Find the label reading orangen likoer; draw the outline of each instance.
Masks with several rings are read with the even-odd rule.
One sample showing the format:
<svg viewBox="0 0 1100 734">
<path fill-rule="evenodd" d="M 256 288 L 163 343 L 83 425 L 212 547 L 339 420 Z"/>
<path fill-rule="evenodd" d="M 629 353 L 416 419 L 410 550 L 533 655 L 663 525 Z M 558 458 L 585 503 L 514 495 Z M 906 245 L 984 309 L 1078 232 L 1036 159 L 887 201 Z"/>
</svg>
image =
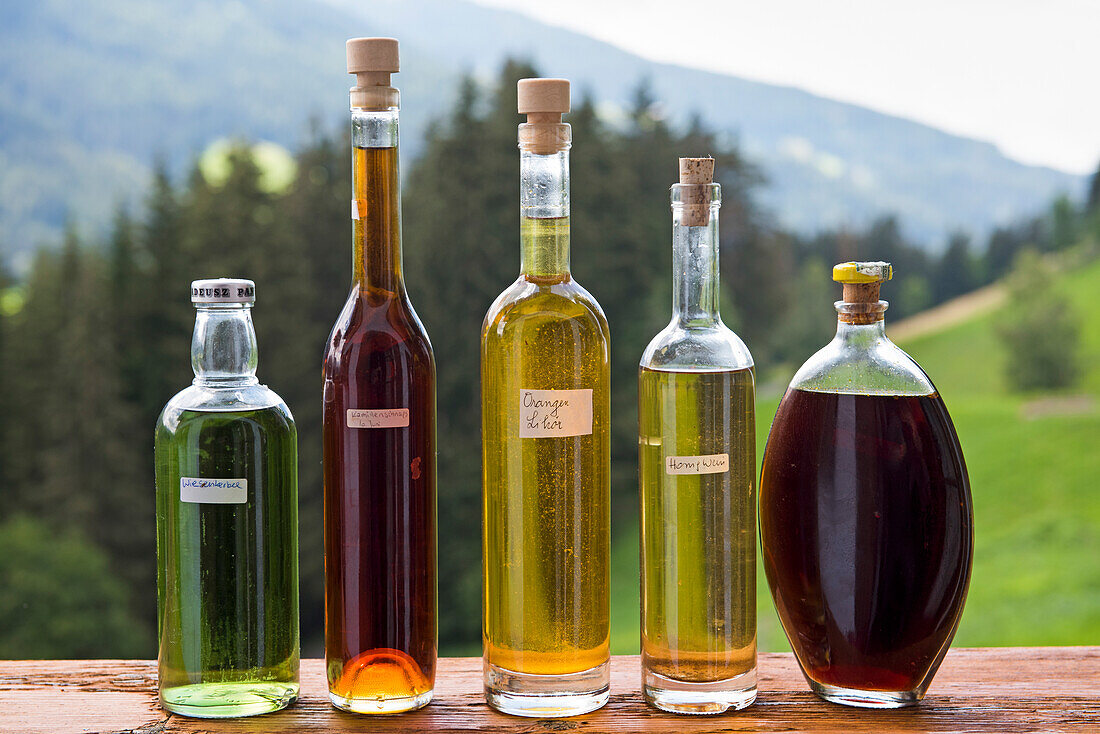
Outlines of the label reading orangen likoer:
<svg viewBox="0 0 1100 734">
<path fill-rule="evenodd" d="M 396 408 L 392 409 L 347 409 L 347 427 L 352 428 L 401 428 L 410 426 L 410 413 L 408 408 Z"/>
<path fill-rule="evenodd" d="M 537 390 L 521 389 L 519 397 L 520 401 L 520 419 L 519 434 L 520 438 L 572 437 L 592 434 L 592 389 L 558 390 Z"/>
<path fill-rule="evenodd" d="M 724 473 L 729 470 L 729 457 L 727 453 L 722 454 L 689 456 L 666 456 L 666 474 L 673 475 L 709 474 Z"/>
</svg>

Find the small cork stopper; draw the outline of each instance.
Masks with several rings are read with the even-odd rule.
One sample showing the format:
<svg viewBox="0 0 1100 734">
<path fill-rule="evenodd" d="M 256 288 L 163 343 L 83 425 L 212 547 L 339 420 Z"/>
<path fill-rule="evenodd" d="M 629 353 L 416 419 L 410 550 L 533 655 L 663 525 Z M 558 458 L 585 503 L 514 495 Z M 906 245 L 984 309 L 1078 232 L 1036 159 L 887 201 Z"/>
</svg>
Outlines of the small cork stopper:
<svg viewBox="0 0 1100 734">
<path fill-rule="evenodd" d="M 701 158 L 679 158 L 679 183 L 681 187 L 681 200 L 684 205 L 680 223 L 684 226 L 705 226 L 709 224 L 710 210 L 710 187 L 713 181 L 715 162 L 711 156 Z"/>
<path fill-rule="evenodd" d="M 711 157 L 704 158 L 679 158 L 679 184 L 694 185 L 709 184 L 713 183 L 715 160 Z"/>
<path fill-rule="evenodd" d="M 849 262 L 836 265 L 833 270 L 833 280 L 843 285 L 843 301 L 848 304 L 866 306 L 865 310 L 858 309 L 848 313 L 841 313 L 840 320 L 854 324 L 870 324 L 882 318 L 882 310 L 876 307 L 880 300 L 880 288 L 882 283 L 892 279 L 892 264 L 880 261 L 874 262 Z"/>
<path fill-rule="evenodd" d="M 545 78 L 528 78 L 517 81 L 517 108 L 519 113 L 527 115 L 527 122 L 520 126 L 519 142 L 522 148 L 541 155 L 551 154 L 568 148 L 571 140 L 570 127 L 562 122 L 562 115 L 570 111 L 570 83 L 567 79 Z"/>
<path fill-rule="evenodd" d="M 353 107 L 361 107 L 371 109 L 382 109 L 398 106 L 398 91 L 391 86 L 391 74 L 400 72 L 398 40 L 392 38 L 369 37 L 349 39 L 346 44 L 347 73 L 356 75 L 356 86 L 351 88 L 351 103 Z"/>
</svg>

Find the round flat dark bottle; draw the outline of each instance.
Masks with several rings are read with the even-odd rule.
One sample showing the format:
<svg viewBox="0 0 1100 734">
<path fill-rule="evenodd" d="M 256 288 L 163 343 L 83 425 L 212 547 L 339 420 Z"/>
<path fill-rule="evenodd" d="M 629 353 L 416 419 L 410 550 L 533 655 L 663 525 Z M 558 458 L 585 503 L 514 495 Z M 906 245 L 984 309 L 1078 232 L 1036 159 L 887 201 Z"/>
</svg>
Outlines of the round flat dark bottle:
<svg viewBox="0 0 1100 734">
<path fill-rule="evenodd" d="M 847 284 L 836 338 L 800 368 L 778 408 L 765 451 L 760 489 L 760 519 L 764 566 L 783 627 L 811 688 L 826 700 L 864 707 L 897 707 L 915 704 L 923 697 L 957 630 L 969 583 L 973 550 L 973 519 L 971 493 L 961 448 L 947 409 L 925 372 L 885 336 L 877 281 L 870 295 L 850 289 Z M 889 277 L 888 264 L 856 264 Z"/>
</svg>

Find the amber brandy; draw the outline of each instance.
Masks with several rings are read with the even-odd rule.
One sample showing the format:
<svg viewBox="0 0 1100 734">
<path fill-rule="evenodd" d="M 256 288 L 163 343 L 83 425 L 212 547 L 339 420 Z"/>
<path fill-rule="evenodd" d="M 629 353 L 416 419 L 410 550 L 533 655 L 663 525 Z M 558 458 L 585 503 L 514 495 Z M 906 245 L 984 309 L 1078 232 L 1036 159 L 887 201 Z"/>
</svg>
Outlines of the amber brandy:
<svg viewBox="0 0 1100 734">
<path fill-rule="evenodd" d="M 435 498 L 435 367 L 429 340 L 407 297 L 401 275 L 397 150 L 395 146 L 355 147 L 353 155 L 354 201 L 354 286 L 328 341 L 324 363 L 324 464 L 327 674 L 331 700 L 339 707 L 361 713 L 389 713 L 417 708 L 431 700 L 436 659 Z"/>
</svg>

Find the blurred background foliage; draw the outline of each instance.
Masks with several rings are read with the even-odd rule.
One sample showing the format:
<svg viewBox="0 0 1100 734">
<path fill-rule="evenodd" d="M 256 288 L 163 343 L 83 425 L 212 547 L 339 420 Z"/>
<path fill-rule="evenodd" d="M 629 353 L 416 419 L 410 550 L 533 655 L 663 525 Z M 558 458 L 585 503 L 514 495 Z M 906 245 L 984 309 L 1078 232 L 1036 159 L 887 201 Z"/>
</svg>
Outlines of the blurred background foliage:
<svg viewBox="0 0 1100 734">
<path fill-rule="evenodd" d="M 778 227 L 753 196 L 768 184 L 737 148 L 698 122 L 672 128 L 642 83 L 627 119 L 608 124 L 589 98 L 574 106 L 572 159 L 573 271 L 604 307 L 612 329 L 613 442 L 613 650 L 621 654 L 637 650 L 636 369 L 642 349 L 671 313 L 669 191 L 681 155 L 714 154 L 723 191 L 721 222 L 724 317 L 752 349 L 759 369 L 759 456 L 779 397 L 791 374 L 835 329 L 831 264 L 850 259 L 891 260 L 897 276 L 885 291 L 901 342 L 933 376 L 956 419 L 974 485 L 979 546 L 970 601 L 957 642 L 964 644 L 1046 644 L 1100 641 L 1100 498 L 1095 491 L 1100 433 L 1100 330 L 1094 316 L 1100 292 L 1100 186 L 1095 179 L 1087 202 L 1057 199 L 1049 211 L 994 230 L 984 243 L 958 232 L 939 255 L 904 238 L 898 220 L 884 217 L 866 227 L 799 236 Z M 140 217 L 120 208 L 104 241 L 81 239 L 70 225 L 60 247 L 41 248 L 24 279 L 0 278 L 0 657 L 155 656 L 155 564 L 151 429 L 164 402 L 190 381 L 191 279 L 226 275 L 256 279 L 260 378 L 285 397 L 299 426 L 302 629 L 305 655 L 320 655 L 323 619 L 319 369 L 323 342 L 342 305 L 350 279 L 348 139 L 317 127 L 292 157 L 242 141 L 206 153 L 179 182 L 160 165 Z M 443 654 L 477 654 L 480 647 L 480 538 L 480 450 L 478 336 L 485 309 L 519 271 L 515 80 L 538 72 L 524 63 L 507 62 L 494 85 L 463 80 L 452 109 L 433 123 L 403 180 L 404 242 L 407 285 L 435 346 L 439 372 L 440 644 Z M 764 650 L 785 646 L 761 575 L 761 643 Z"/>
</svg>

